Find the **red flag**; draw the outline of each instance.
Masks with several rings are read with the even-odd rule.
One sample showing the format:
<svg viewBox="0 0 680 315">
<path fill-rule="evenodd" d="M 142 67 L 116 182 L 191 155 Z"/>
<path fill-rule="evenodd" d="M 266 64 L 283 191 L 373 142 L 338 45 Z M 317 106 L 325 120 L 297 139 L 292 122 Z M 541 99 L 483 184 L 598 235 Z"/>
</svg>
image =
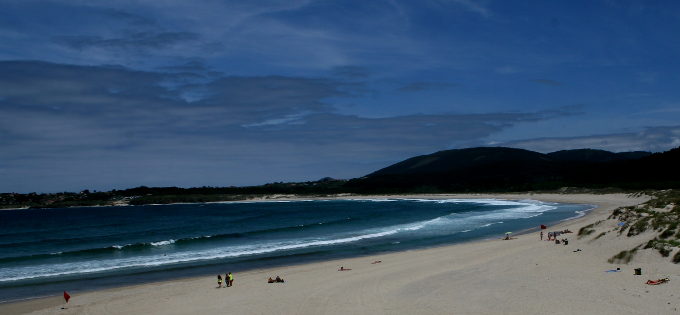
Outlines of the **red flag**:
<svg viewBox="0 0 680 315">
<path fill-rule="evenodd" d="M 68 300 L 72 297 L 65 291 L 64 290 L 63 296 L 67 304 L 70 301 Z"/>
</svg>

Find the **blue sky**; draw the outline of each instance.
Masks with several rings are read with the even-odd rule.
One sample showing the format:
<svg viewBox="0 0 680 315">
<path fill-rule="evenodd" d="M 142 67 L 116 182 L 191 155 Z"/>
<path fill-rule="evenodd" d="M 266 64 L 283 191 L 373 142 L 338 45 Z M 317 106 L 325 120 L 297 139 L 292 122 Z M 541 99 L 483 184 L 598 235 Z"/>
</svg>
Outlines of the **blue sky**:
<svg viewBox="0 0 680 315">
<path fill-rule="evenodd" d="M 481 146 L 509 146 L 545 152 L 578 148 L 661 151 L 680 146 L 680 36 L 680 3 L 673 1 L 483 1 L 461 0 L 387 1 L 157 1 L 0 0 L 0 148 L 0 192 L 43 192 L 118 189 L 139 186 L 203 186 L 256 185 L 270 182 L 315 180 L 323 177 L 348 178 L 361 176 L 409 157 L 447 149 Z"/>
</svg>

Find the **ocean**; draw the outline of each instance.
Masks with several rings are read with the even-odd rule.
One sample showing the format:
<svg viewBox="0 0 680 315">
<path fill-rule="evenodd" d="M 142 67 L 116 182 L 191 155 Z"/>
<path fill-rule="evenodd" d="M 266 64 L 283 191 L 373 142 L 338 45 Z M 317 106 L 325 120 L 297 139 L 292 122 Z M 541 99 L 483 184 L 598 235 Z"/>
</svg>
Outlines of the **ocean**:
<svg viewBox="0 0 680 315">
<path fill-rule="evenodd" d="M 208 275 L 347 257 L 352 257 L 443 245 L 488 238 L 501 238 L 506 232 L 526 230 L 582 215 L 594 206 L 540 202 L 532 200 L 458 199 L 435 200 L 415 199 L 364 199 L 358 200 L 317 200 L 220 203 L 12 210 L 0 211 L 0 302 L 50 295 L 66 290 L 72 292 L 191 276 Z"/>
</svg>

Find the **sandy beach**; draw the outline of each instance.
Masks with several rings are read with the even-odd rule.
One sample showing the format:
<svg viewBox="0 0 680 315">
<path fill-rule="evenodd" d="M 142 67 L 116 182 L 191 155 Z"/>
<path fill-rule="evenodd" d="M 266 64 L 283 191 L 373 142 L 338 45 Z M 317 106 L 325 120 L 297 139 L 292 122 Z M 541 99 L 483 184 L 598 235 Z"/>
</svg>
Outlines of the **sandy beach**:
<svg viewBox="0 0 680 315">
<path fill-rule="evenodd" d="M 74 294 L 67 306 L 59 296 L 0 305 L 0 314 L 203 314 L 218 313 L 241 314 L 618 314 L 680 314 L 680 266 L 671 263 L 656 252 L 643 251 L 629 264 L 610 264 L 606 260 L 619 252 L 637 246 L 646 235 L 631 237 L 608 235 L 596 240 L 591 237 L 577 239 L 576 233 L 559 236 L 570 239 L 566 246 L 540 240 L 538 231 L 519 235 L 510 240 L 496 239 L 432 248 L 236 273 L 233 287 L 216 289 L 216 275 L 176 280 Z M 605 219 L 616 207 L 634 205 L 647 201 L 648 197 L 633 197 L 622 194 L 595 195 L 587 194 L 471 194 L 467 195 L 432 195 L 410 196 L 416 198 L 471 198 L 532 199 L 551 202 L 592 204 L 599 206 L 584 217 L 566 221 L 557 226 L 550 226 L 547 231 L 568 229 L 575 232 L 587 224 Z M 669 277 L 671 282 L 655 286 L 645 285 L 646 280 Z M 282 276 L 286 283 L 267 284 L 267 277 Z M 643 275 L 634 275 L 633 268 L 642 268 Z M 340 265 L 351 270 L 338 272 Z M 619 267 L 622 272 L 605 272 Z"/>
</svg>

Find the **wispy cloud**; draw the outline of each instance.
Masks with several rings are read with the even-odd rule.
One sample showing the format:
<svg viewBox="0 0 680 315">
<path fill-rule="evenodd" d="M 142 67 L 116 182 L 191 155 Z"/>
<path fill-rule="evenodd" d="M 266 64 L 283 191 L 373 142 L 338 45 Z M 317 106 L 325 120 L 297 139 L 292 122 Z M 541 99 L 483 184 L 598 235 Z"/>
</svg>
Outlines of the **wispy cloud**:
<svg viewBox="0 0 680 315">
<path fill-rule="evenodd" d="M 499 67 L 495 69 L 496 72 L 502 74 L 514 74 L 522 71 L 518 68 L 514 66 L 505 65 L 507 66 L 505 66 Z"/>
<path fill-rule="evenodd" d="M 541 138 L 520 140 L 495 144 L 506 146 L 522 148 L 542 152 L 550 152 L 567 149 L 576 149 L 587 148 L 608 150 L 613 152 L 634 151 L 639 150 L 656 152 L 663 151 L 680 146 L 680 126 L 660 126 L 656 127 L 648 127 L 638 132 L 606 134 L 577 137 L 565 137 Z"/>
<path fill-rule="evenodd" d="M 467 0 L 447 0 L 463 7 L 470 11 L 478 14 L 485 18 L 488 18 L 492 16 L 491 12 L 481 1 Z"/>
<path fill-rule="evenodd" d="M 413 82 L 402 86 L 397 89 L 398 91 L 407 92 L 414 92 L 427 90 L 438 89 L 445 89 L 455 87 L 459 84 L 444 82 Z"/>
<path fill-rule="evenodd" d="M 534 79 L 529 81 L 532 82 L 544 85 L 553 86 L 560 86 L 564 84 L 558 81 L 547 79 Z"/>
<path fill-rule="evenodd" d="M 113 9 L 105 8 L 101 10 L 103 14 L 115 19 L 119 19 L 136 26 L 143 26 L 154 25 L 157 23 L 153 19 L 137 14 L 131 13 L 124 10 L 118 9 Z"/>
<path fill-rule="evenodd" d="M 71 180 L 105 188 L 107 180 L 91 176 L 100 165 L 86 162 L 90 160 L 105 161 L 107 168 L 136 171 L 124 176 L 126 181 L 152 185 L 161 183 L 217 184 L 218 177 L 212 174 L 208 183 L 198 183 L 190 173 L 204 173 L 209 169 L 224 168 L 223 172 L 251 170 L 251 184 L 280 180 L 312 179 L 325 176 L 357 176 L 401 157 L 429 152 L 475 139 L 483 139 L 518 124 L 553 119 L 573 114 L 568 111 L 543 111 L 518 113 L 455 114 L 433 115 L 397 115 L 381 118 L 370 118 L 336 113 L 328 98 L 349 97 L 353 88 L 362 88 L 359 83 L 327 78 L 292 77 L 288 76 L 220 77 L 204 83 L 190 83 L 169 87 L 160 83 L 186 75 L 186 73 L 137 71 L 122 67 L 80 66 L 25 61 L 0 63 L 0 144 L 3 148 L 0 158 L 13 175 L 38 169 L 44 182 L 55 182 L 63 170 L 72 170 Z M 190 102 L 182 97 L 183 93 L 199 89 L 203 91 L 200 97 Z M 299 169 L 301 165 L 315 165 L 316 168 L 295 175 L 283 170 Z M 14 184 L 7 183 L 0 191 L 11 190 Z M 168 169 L 169 165 L 181 166 L 181 170 Z M 138 169 L 139 164 L 146 165 L 146 169 Z M 355 166 L 342 170 L 339 166 Z M 111 174 L 113 179 L 123 176 Z"/>
<path fill-rule="evenodd" d="M 410 62 L 411 66 L 422 64 L 426 53 L 421 40 L 409 32 L 407 24 L 410 12 L 404 12 L 400 6 L 365 3 L 354 5 L 352 10 L 337 10 L 334 2 L 292 1 L 238 2 L 201 1 L 192 4 L 182 1 L 104 3 L 62 0 L 52 1 L 45 5 L 45 11 L 55 12 L 50 14 L 32 8 L 31 1 L 21 2 L 5 14 L 21 19 L 22 23 L 10 24 L 7 33 L 22 24 L 29 25 L 20 29 L 20 34 L 27 36 L 23 42 L 13 41 L 12 45 L 0 45 L 0 50 L 34 50 L 39 46 L 46 60 L 59 63 L 102 64 L 120 64 L 132 67 L 150 69 L 198 56 L 213 66 L 219 64 L 219 71 L 230 71 L 243 67 L 262 67 L 269 71 L 278 70 L 299 71 L 303 70 L 326 71 L 334 67 L 370 65 L 393 65 L 396 59 L 407 58 L 420 63 Z M 54 15 L 71 17 L 63 21 L 52 21 Z"/>
<path fill-rule="evenodd" d="M 55 39 L 58 43 L 62 43 L 69 47 L 81 50 L 94 47 L 95 48 L 118 49 L 140 51 L 148 49 L 163 49 L 181 43 L 192 42 L 196 41 L 200 38 L 198 34 L 187 32 L 163 32 L 159 33 L 145 32 L 135 32 L 124 37 L 114 38 L 103 38 L 99 36 L 62 36 Z"/>
<path fill-rule="evenodd" d="M 349 79 L 364 79 L 370 76 L 369 70 L 367 68 L 358 66 L 345 65 L 343 66 L 337 66 L 332 69 L 332 74 L 339 77 Z"/>
<path fill-rule="evenodd" d="M 200 59 L 196 58 L 195 59 L 176 65 L 171 65 L 158 67 L 158 70 L 172 72 L 180 72 L 199 73 L 210 72 L 210 70 Z"/>
</svg>

